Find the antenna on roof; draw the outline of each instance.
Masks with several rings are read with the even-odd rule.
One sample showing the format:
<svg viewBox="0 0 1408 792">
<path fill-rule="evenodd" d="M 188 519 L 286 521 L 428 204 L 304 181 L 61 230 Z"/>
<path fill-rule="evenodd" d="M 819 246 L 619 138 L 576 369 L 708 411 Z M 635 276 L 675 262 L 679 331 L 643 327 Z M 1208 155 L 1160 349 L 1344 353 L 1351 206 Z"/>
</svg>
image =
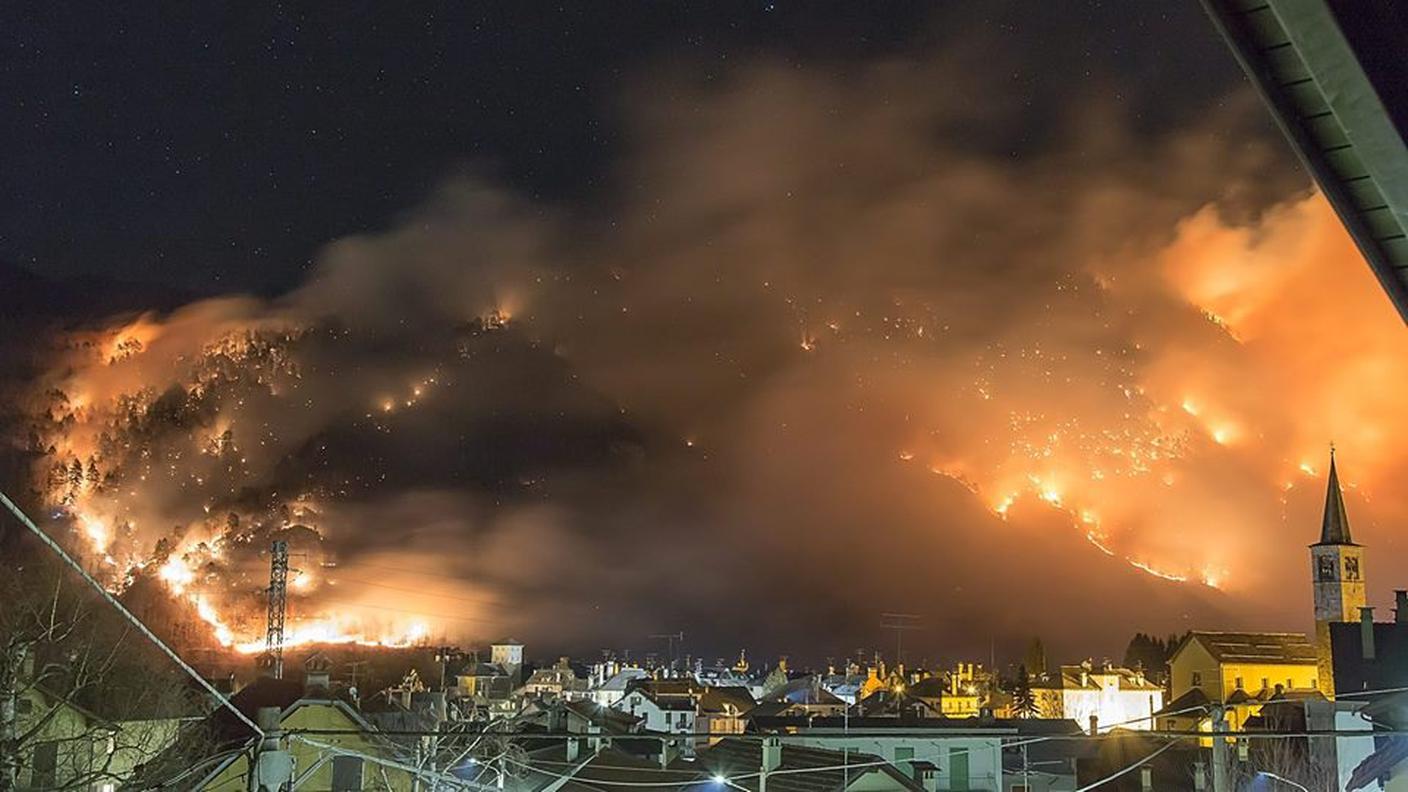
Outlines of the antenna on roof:
<svg viewBox="0 0 1408 792">
<path fill-rule="evenodd" d="M 684 640 L 684 632 L 680 631 L 672 634 L 654 634 L 649 637 L 655 640 L 665 640 L 667 643 L 667 653 L 669 660 L 669 666 L 672 670 L 675 668 L 677 657 L 676 650 L 678 644 L 681 648 Z"/>
<path fill-rule="evenodd" d="M 894 630 L 896 642 L 896 653 L 895 662 L 897 667 L 903 664 L 902 645 L 903 634 L 906 632 L 924 629 L 920 622 L 924 615 L 907 613 L 881 613 L 881 629 Z"/>
</svg>

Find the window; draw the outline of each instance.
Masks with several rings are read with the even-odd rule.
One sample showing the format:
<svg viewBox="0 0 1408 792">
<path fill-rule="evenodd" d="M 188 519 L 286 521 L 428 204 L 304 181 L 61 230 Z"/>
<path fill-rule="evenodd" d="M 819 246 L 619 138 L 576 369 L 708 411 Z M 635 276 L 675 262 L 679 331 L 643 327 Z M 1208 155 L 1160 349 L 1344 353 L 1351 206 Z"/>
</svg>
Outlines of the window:
<svg viewBox="0 0 1408 792">
<path fill-rule="evenodd" d="M 41 788 L 56 786 L 56 775 L 58 747 L 58 742 L 49 741 L 36 744 L 34 749 L 31 779 L 31 786 Z"/>
<path fill-rule="evenodd" d="M 894 758 L 896 762 L 912 760 L 915 754 L 915 751 L 913 747 L 896 747 L 894 750 Z"/>
<path fill-rule="evenodd" d="M 1193 671 L 1191 677 L 1191 685 L 1194 687 L 1201 687 L 1202 683 L 1202 677 L 1201 672 Z"/>
<path fill-rule="evenodd" d="M 1240 676 L 1235 678 L 1234 689 L 1244 689 L 1244 679 Z"/>
<path fill-rule="evenodd" d="M 1262 678 L 1261 683 L 1261 689 L 1265 690 L 1270 689 L 1270 685 L 1269 678 Z"/>
<path fill-rule="evenodd" d="M 1318 580 L 1327 582 L 1335 580 L 1336 566 L 1335 561 L 1332 557 L 1324 556 L 1319 559 L 1318 570 Z"/>
<path fill-rule="evenodd" d="M 1345 580 L 1355 581 L 1359 580 L 1359 559 L 1354 557 L 1349 557 L 1344 560 Z"/>
<path fill-rule="evenodd" d="M 362 784 L 363 764 L 360 757 L 340 755 L 333 758 L 332 780 L 331 787 L 332 792 L 360 792 L 363 788 Z"/>
</svg>

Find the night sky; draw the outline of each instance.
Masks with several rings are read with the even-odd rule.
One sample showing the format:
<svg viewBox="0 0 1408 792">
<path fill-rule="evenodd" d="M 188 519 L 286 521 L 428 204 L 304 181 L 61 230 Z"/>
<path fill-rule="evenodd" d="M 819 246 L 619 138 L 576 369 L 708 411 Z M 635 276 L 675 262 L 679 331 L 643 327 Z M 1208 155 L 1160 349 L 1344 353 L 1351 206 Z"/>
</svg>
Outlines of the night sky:
<svg viewBox="0 0 1408 792">
<path fill-rule="evenodd" d="M 1336 440 L 1355 538 L 1368 545 L 1371 600 L 1408 576 L 1395 527 L 1408 518 L 1408 424 L 1390 395 L 1408 386 L 1401 326 L 1196 3 L 515 3 L 199 9 L 184 5 L 6 5 L 0 155 L 8 205 L 0 217 L 0 427 L 7 436 L 0 479 L 127 596 L 155 589 L 233 646 L 261 635 L 268 542 L 285 538 L 302 561 L 289 609 L 293 634 L 474 643 L 512 633 L 543 653 L 656 648 L 648 636 L 685 630 L 690 652 L 732 657 L 739 647 L 820 660 L 890 643 L 880 612 L 922 613 L 914 655 L 947 660 L 1021 648 L 1035 634 L 1065 661 L 1119 652 L 1130 635 L 1210 628 L 1304 629 L 1310 614 L 1304 550 L 1317 531 L 1328 440 Z"/>
<path fill-rule="evenodd" d="M 729 80 L 732 70 L 758 57 L 776 58 L 799 68 L 843 75 L 865 60 L 972 46 L 991 52 L 991 74 L 952 74 L 951 80 L 991 82 L 972 100 L 1021 103 L 1021 122 L 962 142 L 1018 157 L 1041 145 L 1055 110 L 1095 95 L 1124 109 L 1140 127 L 1154 128 L 1197 112 L 1242 82 L 1232 60 L 1195 3 L 1043 3 L 663 2 L 543 3 L 530 1 L 497 3 L 336 4 L 313 12 L 294 3 L 223 8 L 174 4 L 8 4 L 0 14 L 7 41 L 0 69 L 11 109 L 0 123 L 0 171 L 5 174 L 7 209 L 0 218 L 0 262 L 61 276 L 93 275 L 181 288 L 200 295 L 246 290 L 274 295 L 299 283 L 322 246 L 345 235 L 385 228 L 461 168 L 486 173 L 539 202 L 587 205 L 609 214 L 624 185 L 614 165 L 634 145 L 623 116 L 638 81 L 664 72 L 696 86 Z"/>
</svg>

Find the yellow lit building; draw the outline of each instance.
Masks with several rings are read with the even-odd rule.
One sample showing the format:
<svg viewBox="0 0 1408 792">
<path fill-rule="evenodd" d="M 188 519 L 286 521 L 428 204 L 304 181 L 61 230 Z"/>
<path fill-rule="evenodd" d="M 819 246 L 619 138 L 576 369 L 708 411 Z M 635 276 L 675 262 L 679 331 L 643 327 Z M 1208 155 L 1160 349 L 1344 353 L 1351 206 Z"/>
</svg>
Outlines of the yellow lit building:
<svg viewBox="0 0 1408 792">
<path fill-rule="evenodd" d="M 940 701 L 941 714 L 945 717 L 961 718 L 978 716 L 980 711 L 978 682 L 975 663 L 958 663 L 954 671 L 949 673 L 949 688 Z"/>
<path fill-rule="evenodd" d="M 1229 728 L 1234 731 L 1241 729 L 1247 718 L 1258 713 L 1265 701 L 1273 696 L 1318 695 L 1318 656 L 1316 648 L 1305 634 L 1268 632 L 1192 632 L 1176 649 L 1170 661 L 1172 699 L 1158 718 L 1160 727 L 1178 729 L 1205 728 L 1209 721 L 1212 706 L 1220 704 L 1226 708 Z"/>
</svg>

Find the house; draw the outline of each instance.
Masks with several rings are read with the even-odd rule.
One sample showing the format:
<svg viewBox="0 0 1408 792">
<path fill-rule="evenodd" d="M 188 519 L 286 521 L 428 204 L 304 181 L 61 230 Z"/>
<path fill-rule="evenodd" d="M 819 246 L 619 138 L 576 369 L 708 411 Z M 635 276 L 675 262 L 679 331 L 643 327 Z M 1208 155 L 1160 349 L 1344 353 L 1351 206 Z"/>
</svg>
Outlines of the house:
<svg viewBox="0 0 1408 792">
<path fill-rule="evenodd" d="M 480 704 L 507 700 L 511 696 L 514 689 L 513 678 L 500 663 L 481 661 L 476 653 L 472 653 L 467 662 L 452 671 L 456 682 L 456 693 L 459 697 L 469 699 Z"/>
<path fill-rule="evenodd" d="M 819 675 L 807 675 L 787 682 L 774 688 L 759 704 L 770 715 L 803 714 L 818 716 L 841 715 L 847 708 L 847 703 L 824 688 Z"/>
<path fill-rule="evenodd" d="M 613 668 L 599 668 L 594 685 L 588 689 L 587 698 L 602 707 L 610 707 L 624 697 L 629 686 L 638 680 L 650 679 L 649 673 L 639 667 Z"/>
<path fill-rule="evenodd" d="M 746 672 L 746 661 L 741 671 L 736 667 L 725 666 L 721 664 L 708 667 L 701 667 L 696 670 L 694 676 L 702 684 L 710 686 L 729 687 L 750 687 L 751 681 Z"/>
<path fill-rule="evenodd" d="M 713 743 L 725 736 L 743 734 L 747 726 L 747 716 L 757 704 L 746 687 L 709 686 L 698 699 L 696 726 L 699 733 L 708 735 L 708 742 Z"/>
<path fill-rule="evenodd" d="M 34 732 L 33 737 L 24 741 L 20 749 L 23 765 L 20 770 L 21 787 L 41 789 L 66 786 L 102 768 L 104 746 L 118 727 L 69 699 L 39 685 L 28 685 L 16 700 L 16 734 Z"/>
<path fill-rule="evenodd" d="M 894 765 L 880 761 L 879 757 L 866 753 L 808 746 L 789 738 L 785 746 L 781 737 L 772 736 L 759 740 L 727 738 L 700 752 L 694 764 L 704 769 L 708 778 L 726 779 L 710 788 L 717 790 L 723 786 L 753 790 L 761 789 L 759 773 L 784 772 L 767 780 L 766 788 L 802 792 L 920 792 L 937 789 L 966 789 L 971 787 L 939 787 L 927 765 L 916 770 L 918 777 L 910 776 Z M 671 767 L 685 766 L 680 761 Z M 796 771 L 813 770 L 804 774 Z"/>
<path fill-rule="evenodd" d="M 678 734 L 691 734 L 695 733 L 697 716 L 696 699 L 690 696 L 663 695 L 650 685 L 635 686 L 611 707 L 644 721 L 646 730 Z"/>
<path fill-rule="evenodd" d="M 925 699 L 914 696 L 906 690 L 882 689 L 872 693 L 850 709 L 853 716 L 866 718 L 877 717 L 936 718 L 941 716 L 941 709 Z"/>
<path fill-rule="evenodd" d="M 974 719 L 887 717 L 818 717 L 796 716 L 772 717 L 750 716 L 750 727 L 753 732 L 783 736 L 789 748 L 794 745 L 825 749 L 847 757 L 870 755 L 888 763 L 905 776 L 932 789 L 951 790 L 996 790 L 1003 779 L 1003 746 L 1019 735 L 1018 721 L 1009 719 Z M 1079 731 L 1069 721 L 1060 721 L 1065 732 Z"/>
<path fill-rule="evenodd" d="M 1317 691 L 1319 670 L 1317 649 L 1304 634 L 1267 632 L 1191 632 L 1179 645 L 1170 659 L 1171 700 L 1155 715 L 1160 728 L 1182 729 L 1197 728 L 1208 720 L 1212 705 L 1226 705 L 1228 728 L 1239 731 L 1246 719 L 1259 711 L 1261 705 L 1279 692 L 1287 693 Z"/>
<path fill-rule="evenodd" d="M 21 763 L 19 779 L 22 788 L 74 788 L 110 789 L 124 784 L 141 766 L 151 763 L 174 743 L 183 727 L 200 718 L 179 717 L 170 702 L 154 702 L 155 708 L 138 713 L 127 706 L 129 718 L 110 720 L 43 685 L 30 684 L 17 696 L 15 712 L 17 733 L 26 736 L 19 748 Z M 187 757 L 162 766 L 172 772 L 184 768 Z"/>
<path fill-rule="evenodd" d="M 947 694 L 949 687 L 948 681 L 940 673 L 923 677 L 906 688 L 906 692 L 911 696 L 927 703 L 942 715 L 950 715 L 944 711 L 943 700 Z M 975 709 L 973 715 L 977 714 Z"/>
<path fill-rule="evenodd" d="M 511 680 L 511 687 L 516 688 L 522 679 L 521 675 L 523 666 L 524 645 L 515 639 L 505 639 L 491 644 L 491 662 L 504 670 Z"/>
<path fill-rule="evenodd" d="M 281 746 L 291 755 L 296 769 L 295 782 L 299 789 L 321 789 L 339 792 L 361 789 L 375 777 L 377 788 L 409 792 L 413 785 L 412 773 L 375 761 L 379 758 L 396 761 L 396 745 L 383 735 L 345 698 L 331 690 L 326 669 L 310 662 L 310 669 L 300 681 L 263 676 L 229 699 L 236 709 L 252 720 L 283 732 L 312 731 L 337 733 L 285 739 Z M 223 757 L 217 762 L 193 766 L 191 775 L 183 781 L 179 788 L 215 792 L 234 792 L 249 789 L 250 755 L 257 735 L 225 707 L 215 710 L 205 721 L 204 737 L 214 742 L 210 755 Z"/>
<path fill-rule="evenodd" d="M 1031 690 L 1039 715 L 1044 718 L 1068 718 L 1084 725 L 1095 723 L 1101 733 L 1116 727 L 1138 730 L 1151 730 L 1154 726 L 1154 714 L 1163 708 L 1163 687 L 1149 681 L 1142 671 L 1115 667 L 1108 664 L 1095 665 L 1088 660 L 1078 665 L 1064 665 L 1046 680 L 1032 684 Z"/>
<path fill-rule="evenodd" d="M 948 688 L 942 697 L 940 703 L 941 711 L 944 716 L 957 718 L 976 717 L 980 714 L 980 701 L 984 685 L 980 666 L 973 663 L 958 663 L 953 671 L 948 673 Z"/>
<path fill-rule="evenodd" d="M 523 692 L 530 697 L 576 699 L 585 698 L 587 693 L 587 680 L 577 677 L 567 657 L 561 657 L 555 666 L 535 670 L 523 684 Z"/>
<path fill-rule="evenodd" d="M 826 690 L 849 705 L 853 705 L 859 701 L 862 689 L 866 686 L 867 676 L 848 671 L 847 673 L 829 673 L 822 678 L 821 685 Z"/>
</svg>

